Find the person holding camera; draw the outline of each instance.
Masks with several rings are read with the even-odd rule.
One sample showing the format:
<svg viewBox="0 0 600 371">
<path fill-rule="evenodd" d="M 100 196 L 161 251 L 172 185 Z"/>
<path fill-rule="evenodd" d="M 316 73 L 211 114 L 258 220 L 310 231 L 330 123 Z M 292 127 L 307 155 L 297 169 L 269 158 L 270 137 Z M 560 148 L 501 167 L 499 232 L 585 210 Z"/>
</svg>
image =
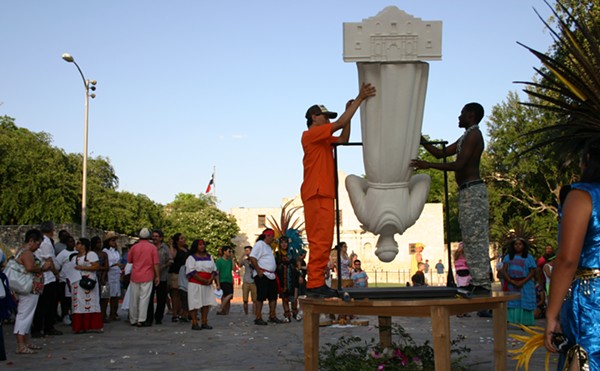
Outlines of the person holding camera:
<svg viewBox="0 0 600 371">
<path fill-rule="evenodd" d="M 251 262 L 249 256 L 252 250 L 252 246 L 244 246 L 244 254 L 242 258 L 243 275 L 242 288 L 243 308 L 246 315 L 248 314 L 248 298 L 250 297 L 252 301 L 253 307 L 253 313 L 255 313 L 255 304 L 257 296 L 256 285 L 252 276 L 254 267 L 253 267 Z"/>
</svg>

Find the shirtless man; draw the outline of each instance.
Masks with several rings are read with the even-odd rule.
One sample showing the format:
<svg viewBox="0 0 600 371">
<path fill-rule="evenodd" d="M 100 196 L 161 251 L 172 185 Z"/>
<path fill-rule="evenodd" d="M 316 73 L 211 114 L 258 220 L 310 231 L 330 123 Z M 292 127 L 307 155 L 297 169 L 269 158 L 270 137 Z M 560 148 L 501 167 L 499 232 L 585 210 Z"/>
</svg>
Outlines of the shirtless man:
<svg viewBox="0 0 600 371">
<path fill-rule="evenodd" d="M 469 288 L 473 293 L 489 293 L 491 286 L 489 275 L 490 268 L 489 255 L 488 206 L 488 197 L 485 185 L 480 176 L 480 161 L 484 146 L 483 136 L 478 126 L 484 115 L 484 108 L 479 103 L 469 103 L 464 106 L 459 117 L 459 127 L 466 129 L 462 137 L 446 148 L 446 156 L 457 156 L 455 162 L 443 163 L 433 163 L 415 159 L 411 161 L 410 166 L 416 169 L 434 169 L 455 172 L 455 178 L 459 188 L 458 208 L 459 212 L 459 221 L 464 247 L 465 256 L 468 262 L 472 278 L 472 282 Z M 438 159 L 444 156 L 443 150 L 426 143 L 425 139 L 421 137 L 421 142 L 426 150 Z"/>
</svg>

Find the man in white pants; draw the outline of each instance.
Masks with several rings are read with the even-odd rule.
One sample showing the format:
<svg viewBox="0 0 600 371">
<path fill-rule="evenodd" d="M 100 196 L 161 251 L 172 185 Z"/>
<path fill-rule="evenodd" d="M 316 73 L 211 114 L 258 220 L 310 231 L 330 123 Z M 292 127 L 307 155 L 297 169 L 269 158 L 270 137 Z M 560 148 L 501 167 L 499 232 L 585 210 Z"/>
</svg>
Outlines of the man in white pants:
<svg viewBox="0 0 600 371">
<path fill-rule="evenodd" d="M 151 234 L 147 228 L 143 228 L 139 234 L 140 241 L 133 245 L 128 254 L 127 258 L 127 262 L 132 264 L 131 279 L 130 283 L 131 289 L 130 296 L 129 319 L 131 324 L 135 326 L 142 327 L 146 326 L 147 310 L 148 305 L 153 286 L 159 284 L 159 260 L 156 247 L 149 241 Z"/>
</svg>

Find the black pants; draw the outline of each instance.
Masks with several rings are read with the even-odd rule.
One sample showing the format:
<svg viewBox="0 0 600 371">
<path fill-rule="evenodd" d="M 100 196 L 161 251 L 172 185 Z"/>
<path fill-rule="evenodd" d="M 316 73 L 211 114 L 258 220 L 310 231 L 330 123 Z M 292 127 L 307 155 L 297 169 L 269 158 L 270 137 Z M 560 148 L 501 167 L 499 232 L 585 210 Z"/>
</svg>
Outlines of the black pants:
<svg viewBox="0 0 600 371">
<path fill-rule="evenodd" d="M 3 331 L 2 320 L 0 320 L 0 361 L 6 361 L 7 359 L 6 355 L 4 339 L 3 335 Z M 2 283 L 3 282 L 0 282 L 0 286 Z"/>
<path fill-rule="evenodd" d="M 55 281 L 44 285 L 44 289 L 38 300 L 38 301 L 34 315 L 32 327 L 32 332 L 38 332 L 52 330 L 56 321 L 57 314 L 58 286 L 58 282 Z"/>
<path fill-rule="evenodd" d="M 63 318 L 68 315 L 71 309 L 71 297 L 67 297 L 65 294 L 66 282 L 59 282 L 58 285 L 58 291 L 57 295 L 60 302 L 61 310 L 61 318 Z"/>
<path fill-rule="evenodd" d="M 167 281 L 160 281 L 159 285 L 156 288 L 156 310 L 154 316 L 155 322 L 162 322 L 164 315 L 166 304 L 168 289 Z"/>
</svg>

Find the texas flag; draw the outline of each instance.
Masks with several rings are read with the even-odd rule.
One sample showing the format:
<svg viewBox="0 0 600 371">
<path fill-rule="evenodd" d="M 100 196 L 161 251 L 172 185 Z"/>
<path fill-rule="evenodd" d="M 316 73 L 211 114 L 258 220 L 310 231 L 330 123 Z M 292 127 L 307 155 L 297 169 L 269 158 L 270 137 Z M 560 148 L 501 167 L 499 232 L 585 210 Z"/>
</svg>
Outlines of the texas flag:
<svg viewBox="0 0 600 371">
<path fill-rule="evenodd" d="M 209 182 L 205 191 L 206 194 L 210 193 L 214 184 L 214 173 L 213 173 Z"/>
</svg>

